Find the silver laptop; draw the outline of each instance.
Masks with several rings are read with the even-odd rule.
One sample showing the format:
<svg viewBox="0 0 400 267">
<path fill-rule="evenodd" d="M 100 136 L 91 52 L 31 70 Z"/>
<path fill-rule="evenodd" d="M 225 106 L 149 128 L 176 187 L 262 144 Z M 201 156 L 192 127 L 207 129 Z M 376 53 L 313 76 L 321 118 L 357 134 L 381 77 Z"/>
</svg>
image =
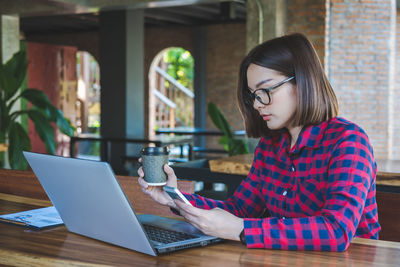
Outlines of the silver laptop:
<svg viewBox="0 0 400 267">
<path fill-rule="evenodd" d="M 28 152 L 22 152 L 36 175 L 49 198 L 59 213 L 68 231 L 154 256 L 160 254 L 191 247 L 202 246 L 220 241 L 219 238 L 205 235 L 198 229 L 186 222 L 149 214 L 136 215 L 118 182 L 109 164 L 104 162 L 54 156 Z"/>
</svg>

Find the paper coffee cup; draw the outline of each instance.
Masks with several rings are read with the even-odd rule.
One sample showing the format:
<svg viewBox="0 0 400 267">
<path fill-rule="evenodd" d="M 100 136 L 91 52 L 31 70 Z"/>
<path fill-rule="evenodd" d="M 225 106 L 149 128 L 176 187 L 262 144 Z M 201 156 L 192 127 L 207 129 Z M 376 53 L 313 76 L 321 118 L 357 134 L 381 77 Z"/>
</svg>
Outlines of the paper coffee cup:
<svg viewBox="0 0 400 267">
<path fill-rule="evenodd" d="M 144 180 L 151 186 L 162 186 L 166 184 L 167 176 L 164 170 L 164 165 L 168 163 L 168 159 L 169 151 L 168 147 L 146 147 L 141 150 L 142 164 L 143 169 L 144 173 Z"/>
</svg>

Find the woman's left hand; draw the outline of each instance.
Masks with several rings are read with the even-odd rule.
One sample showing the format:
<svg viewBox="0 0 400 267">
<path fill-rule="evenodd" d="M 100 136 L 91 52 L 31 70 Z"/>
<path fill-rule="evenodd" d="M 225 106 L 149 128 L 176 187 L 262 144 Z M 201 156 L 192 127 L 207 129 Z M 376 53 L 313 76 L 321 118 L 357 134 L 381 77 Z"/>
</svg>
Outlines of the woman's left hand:
<svg viewBox="0 0 400 267">
<path fill-rule="evenodd" d="M 216 208 L 209 210 L 200 209 L 189 205 L 179 200 L 175 200 L 175 203 L 179 209 L 180 213 L 186 220 L 204 233 L 208 235 L 219 237 L 225 239 L 240 241 L 239 235 L 243 229 L 243 219 L 236 216 L 220 208 Z"/>
</svg>

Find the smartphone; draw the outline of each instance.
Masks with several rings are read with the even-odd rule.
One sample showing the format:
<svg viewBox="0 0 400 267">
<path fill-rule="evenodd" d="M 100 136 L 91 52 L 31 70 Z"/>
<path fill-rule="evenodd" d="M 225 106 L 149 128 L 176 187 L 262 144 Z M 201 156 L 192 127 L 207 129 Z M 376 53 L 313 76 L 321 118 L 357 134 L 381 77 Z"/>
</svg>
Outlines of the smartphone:
<svg viewBox="0 0 400 267">
<path fill-rule="evenodd" d="M 164 186 L 163 188 L 166 193 L 173 199 L 178 199 L 192 206 L 192 205 L 186 198 L 177 188 L 168 186 Z"/>
</svg>

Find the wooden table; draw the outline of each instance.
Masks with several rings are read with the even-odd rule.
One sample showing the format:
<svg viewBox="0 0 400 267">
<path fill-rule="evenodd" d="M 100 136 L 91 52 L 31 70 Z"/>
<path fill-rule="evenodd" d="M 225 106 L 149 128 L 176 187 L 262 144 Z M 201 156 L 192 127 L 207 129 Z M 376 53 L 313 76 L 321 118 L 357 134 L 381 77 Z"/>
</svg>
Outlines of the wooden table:
<svg viewBox="0 0 400 267">
<path fill-rule="evenodd" d="M 8 150 L 8 145 L 1 143 L 0 144 L 0 152 L 4 152 Z"/>
<path fill-rule="evenodd" d="M 242 154 L 244 155 L 239 155 L 217 159 L 209 160 L 210 171 L 217 172 L 233 174 L 245 175 L 247 176 L 250 170 L 253 161 L 254 155 L 252 154 Z"/>
<path fill-rule="evenodd" d="M 315 266 L 398 266 L 400 259 L 400 243 L 362 239 L 357 238 L 352 243 L 347 251 L 342 253 L 326 252 L 283 251 L 256 249 L 248 249 L 239 242 L 229 241 L 201 248 L 188 249 L 157 257 L 150 256 L 126 249 L 68 232 L 65 227 L 61 226 L 40 231 L 30 230 L 26 228 L 9 224 L 0 223 L 0 264 L 14 266 L 54 266 L 58 265 L 103 266 L 219 266 Z M 50 202 L 6 194 L 0 194 L 0 214 L 20 211 L 50 205 Z"/>
</svg>

